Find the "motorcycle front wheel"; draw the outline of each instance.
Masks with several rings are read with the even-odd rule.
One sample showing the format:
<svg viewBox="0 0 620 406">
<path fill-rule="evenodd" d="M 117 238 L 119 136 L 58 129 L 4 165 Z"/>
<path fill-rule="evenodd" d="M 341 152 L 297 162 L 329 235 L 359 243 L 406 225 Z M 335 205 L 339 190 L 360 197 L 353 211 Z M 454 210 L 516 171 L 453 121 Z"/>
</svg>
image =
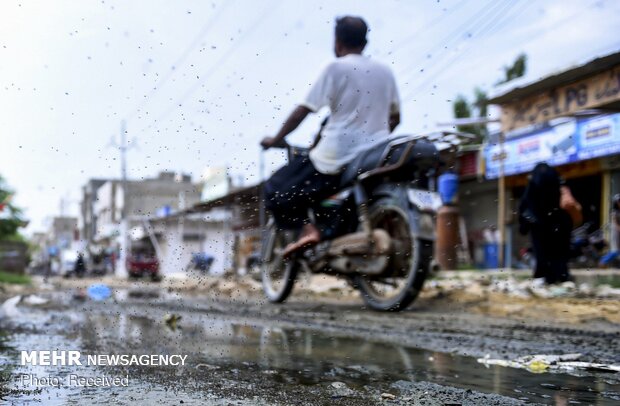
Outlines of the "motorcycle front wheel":
<svg viewBox="0 0 620 406">
<path fill-rule="evenodd" d="M 388 269 L 383 274 L 375 276 L 358 274 L 354 276 L 354 284 L 359 289 L 366 304 L 372 309 L 382 311 L 400 311 L 410 305 L 417 296 L 422 287 L 430 268 L 432 257 L 432 242 L 421 240 L 414 237 L 412 225 L 413 216 L 401 207 L 397 202 L 390 198 L 378 200 L 371 208 L 370 215 L 372 229 L 381 228 L 388 232 L 393 241 L 393 251 L 390 255 Z"/>
<path fill-rule="evenodd" d="M 291 232 L 278 230 L 274 223 L 270 222 L 265 233 L 263 241 L 262 257 L 260 265 L 263 290 L 268 300 L 273 303 L 280 303 L 285 301 L 292 291 L 295 281 L 297 273 L 298 265 L 295 260 L 283 259 L 282 253 L 287 244 L 295 240 Z"/>
</svg>

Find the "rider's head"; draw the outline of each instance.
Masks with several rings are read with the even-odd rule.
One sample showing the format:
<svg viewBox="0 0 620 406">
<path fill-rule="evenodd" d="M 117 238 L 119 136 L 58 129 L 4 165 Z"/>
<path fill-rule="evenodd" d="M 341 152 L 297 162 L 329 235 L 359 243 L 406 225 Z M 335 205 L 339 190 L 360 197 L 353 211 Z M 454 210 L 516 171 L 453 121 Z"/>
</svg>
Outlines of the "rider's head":
<svg viewBox="0 0 620 406">
<path fill-rule="evenodd" d="M 345 16 L 336 19 L 335 36 L 335 53 L 338 58 L 352 53 L 361 54 L 367 43 L 366 36 L 368 29 L 366 22 L 361 17 Z"/>
</svg>

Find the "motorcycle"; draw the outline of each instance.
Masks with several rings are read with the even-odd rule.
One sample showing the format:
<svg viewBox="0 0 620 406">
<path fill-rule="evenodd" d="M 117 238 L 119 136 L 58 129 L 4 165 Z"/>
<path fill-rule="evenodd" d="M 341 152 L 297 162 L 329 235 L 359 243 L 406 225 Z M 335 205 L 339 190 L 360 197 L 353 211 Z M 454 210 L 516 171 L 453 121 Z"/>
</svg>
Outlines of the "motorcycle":
<svg viewBox="0 0 620 406">
<path fill-rule="evenodd" d="M 398 136 L 364 151 L 344 169 L 341 181 L 341 192 L 325 201 L 309 215 L 322 231 L 323 241 L 313 247 L 300 250 L 287 257 L 282 256 L 283 249 L 298 236 L 299 230 L 279 230 L 271 218 L 263 228 L 261 259 L 261 270 L 263 289 L 268 300 L 277 303 L 285 301 L 292 291 L 298 271 L 335 275 L 347 278 L 361 293 L 364 301 L 372 309 L 384 311 L 398 311 L 406 308 L 416 298 L 433 265 L 433 249 L 436 232 L 435 227 L 436 211 L 442 202 L 435 190 L 436 177 L 440 163 L 438 150 L 432 142 L 416 136 Z M 307 155 L 309 150 L 284 144 L 290 160 Z M 260 219 L 266 219 L 263 206 Z"/>
<path fill-rule="evenodd" d="M 570 254 L 573 266 L 585 268 L 596 268 L 599 264 L 603 256 L 603 252 L 608 246 L 607 242 L 604 238 L 603 229 L 595 229 L 593 222 L 586 222 L 581 226 L 573 230 L 571 234 Z"/>
</svg>

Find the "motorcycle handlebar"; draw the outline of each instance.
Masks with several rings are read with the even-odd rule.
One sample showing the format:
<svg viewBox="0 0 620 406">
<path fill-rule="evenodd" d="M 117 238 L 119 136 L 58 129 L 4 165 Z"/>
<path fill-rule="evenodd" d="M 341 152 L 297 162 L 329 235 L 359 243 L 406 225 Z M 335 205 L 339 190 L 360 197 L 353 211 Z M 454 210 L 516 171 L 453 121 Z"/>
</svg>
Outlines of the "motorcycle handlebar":
<svg viewBox="0 0 620 406">
<path fill-rule="evenodd" d="M 267 148 L 263 147 L 262 148 L 263 151 L 274 148 L 277 149 L 286 149 L 290 148 L 290 145 L 284 140 L 282 140 Z"/>
</svg>

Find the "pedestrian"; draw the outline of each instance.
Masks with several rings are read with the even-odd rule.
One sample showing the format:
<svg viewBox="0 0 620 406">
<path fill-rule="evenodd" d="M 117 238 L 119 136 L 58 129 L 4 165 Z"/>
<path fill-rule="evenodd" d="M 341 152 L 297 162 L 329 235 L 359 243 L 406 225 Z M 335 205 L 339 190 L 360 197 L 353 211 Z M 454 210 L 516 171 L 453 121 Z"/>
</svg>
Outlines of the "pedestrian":
<svg viewBox="0 0 620 406">
<path fill-rule="evenodd" d="M 568 265 L 570 254 L 570 243 L 573 221 L 568 211 L 562 209 L 561 204 L 562 190 L 564 183 L 556 170 L 545 163 L 538 163 L 532 172 L 525 192 L 519 206 L 519 229 L 522 234 L 530 233 L 531 241 L 536 261 L 533 278 L 544 278 L 547 284 L 561 283 L 570 280 Z"/>
<path fill-rule="evenodd" d="M 74 267 L 74 272 L 76 276 L 80 278 L 84 276 L 86 270 L 84 257 L 82 253 L 80 252 L 77 257 Z"/>
</svg>

